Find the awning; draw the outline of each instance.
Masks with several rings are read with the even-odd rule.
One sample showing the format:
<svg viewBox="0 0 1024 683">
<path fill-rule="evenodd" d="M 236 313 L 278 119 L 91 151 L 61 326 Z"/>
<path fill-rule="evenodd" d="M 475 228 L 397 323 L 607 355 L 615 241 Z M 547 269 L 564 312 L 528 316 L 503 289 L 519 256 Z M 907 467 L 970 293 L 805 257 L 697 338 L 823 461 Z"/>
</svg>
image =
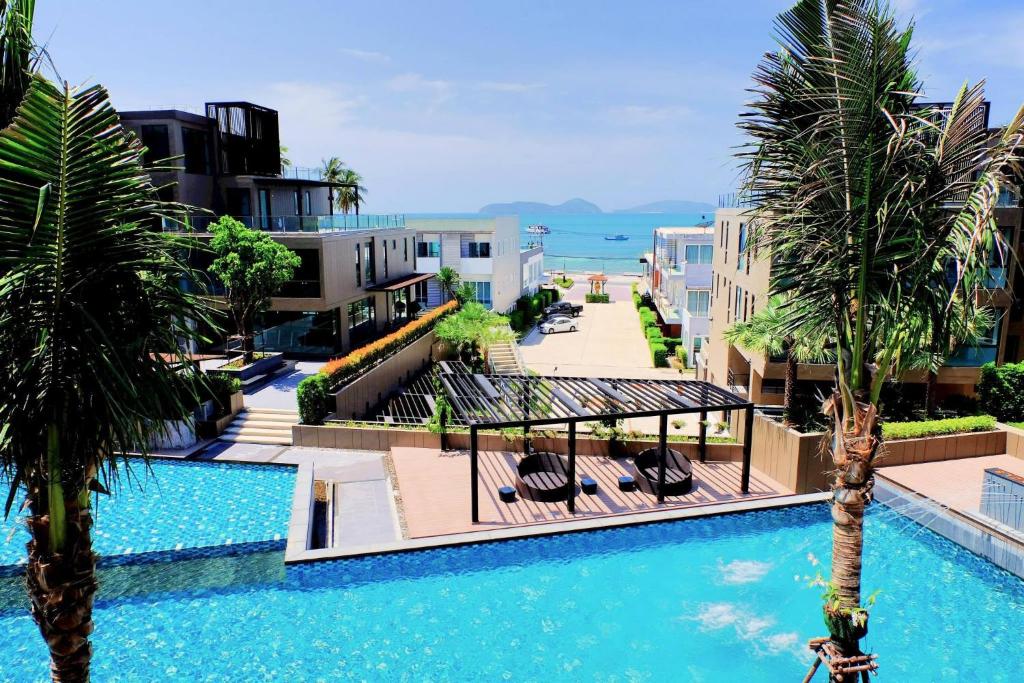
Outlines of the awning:
<svg viewBox="0 0 1024 683">
<path fill-rule="evenodd" d="M 413 273 L 365 288 L 365 290 L 375 292 L 382 291 L 391 292 L 408 287 L 435 277 L 435 274 L 431 273 L 421 274 L 417 273 Z"/>
</svg>

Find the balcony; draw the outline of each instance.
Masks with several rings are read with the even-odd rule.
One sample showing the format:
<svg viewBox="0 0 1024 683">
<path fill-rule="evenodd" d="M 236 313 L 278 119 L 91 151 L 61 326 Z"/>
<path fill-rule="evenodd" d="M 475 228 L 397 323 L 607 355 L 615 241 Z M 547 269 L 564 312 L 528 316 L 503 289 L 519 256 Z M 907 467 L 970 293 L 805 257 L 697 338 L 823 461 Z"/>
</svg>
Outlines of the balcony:
<svg viewBox="0 0 1024 683">
<path fill-rule="evenodd" d="M 948 367 L 979 367 L 989 362 L 995 362 L 998 355 L 998 348 L 995 346 L 983 346 L 979 347 L 961 348 L 954 354 L 948 358 L 945 364 Z"/>
<path fill-rule="evenodd" d="M 247 227 L 270 232 L 299 233 L 326 233 L 363 230 L 405 228 L 405 218 L 404 214 L 364 214 L 360 215 L 348 214 L 334 214 L 336 215 L 306 216 L 233 216 Z M 218 220 L 219 216 L 205 215 L 195 215 L 188 218 L 186 224 L 164 218 L 162 225 L 165 232 L 207 232 L 210 225 Z"/>
</svg>

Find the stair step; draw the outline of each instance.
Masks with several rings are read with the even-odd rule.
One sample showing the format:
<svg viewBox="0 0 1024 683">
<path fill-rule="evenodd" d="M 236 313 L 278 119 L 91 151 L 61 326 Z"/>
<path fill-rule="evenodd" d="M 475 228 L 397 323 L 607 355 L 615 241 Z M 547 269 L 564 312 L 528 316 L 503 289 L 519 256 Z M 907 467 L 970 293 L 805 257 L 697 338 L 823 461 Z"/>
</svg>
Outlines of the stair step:
<svg viewBox="0 0 1024 683">
<path fill-rule="evenodd" d="M 251 436 L 286 436 L 291 439 L 291 429 L 269 429 L 241 426 L 243 427 L 230 426 L 225 430 L 224 434 L 229 434 Z"/>
<path fill-rule="evenodd" d="M 285 415 L 298 417 L 298 412 L 294 410 L 267 408 L 246 407 L 242 412 L 253 414 L 264 414 Z"/>
<path fill-rule="evenodd" d="M 286 420 L 264 419 L 243 418 L 237 419 L 231 424 L 250 424 L 254 426 L 269 427 L 275 427 L 289 428 L 299 422 L 297 421 Z"/>
<path fill-rule="evenodd" d="M 224 433 L 219 438 L 224 441 L 240 443 L 268 444 L 271 445 L 292 445 L 292 440 L 290 435 L 286 437 L 282 436 L 254 436 Z"/>
</svg>

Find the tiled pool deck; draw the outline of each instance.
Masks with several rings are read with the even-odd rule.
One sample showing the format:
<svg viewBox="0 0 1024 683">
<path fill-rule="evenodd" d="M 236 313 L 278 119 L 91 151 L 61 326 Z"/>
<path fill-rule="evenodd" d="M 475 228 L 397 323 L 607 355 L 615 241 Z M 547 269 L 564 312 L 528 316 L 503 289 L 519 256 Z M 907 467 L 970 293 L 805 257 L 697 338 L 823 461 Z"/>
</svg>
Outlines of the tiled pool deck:
<svg viewBox="0 0 1024 683">
<path fill-rule="evenodd" d="M 632 473 L 626 460 L 601 457 L 579 457 L 577 463 L 578 476 L 588 475 L 598 481 L 598 493 L 594 495 L 577 495 L 575 515 L 569 514 L 564 503 L 541 503 L 519 499 L 509 505 L 498 500 L 497 491 L 499 487 L 513 484 L 517 453 L 485 451 L 480 453 L 480 523 L 472 524 L 470 514 L 470 469 L 468 452 L 443 452 L 433 449 L 393 448 L 391 452 L 409 538 L 419 538 L 647 512 L 660 510 L 701 506 L 793 494 L 781 485 L 756 470 L 752 470 L 749 494 L 739 493 L 741 466 L 734 462 L 694 463 L 694 490 L 686 496 L 668 497 L 663 505 L 659 505 L 655 497 L 639 491 L 621 492 L 617 487 L 618 476 Z"/>
</svg>

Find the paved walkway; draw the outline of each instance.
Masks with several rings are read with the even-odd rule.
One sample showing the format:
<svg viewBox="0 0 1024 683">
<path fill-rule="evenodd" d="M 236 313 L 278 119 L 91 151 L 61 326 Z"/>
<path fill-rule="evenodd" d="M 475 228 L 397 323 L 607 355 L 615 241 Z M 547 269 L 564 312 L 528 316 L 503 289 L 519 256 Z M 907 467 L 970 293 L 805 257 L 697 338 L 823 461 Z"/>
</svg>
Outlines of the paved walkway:
<svg viewBox="0 0 1024 683">
<path fill-rule="evenodd" d="M 984 470 L 988 468 L 1000 468 L 1024 477 L 1024 460 L 1008 455 L 995 455 L 879 468 L 878 474 L 931 499 L 944 506 L 960 512 L 970 512 L 977 513 L 980 507 L 983 486 Z"/>
<path fill-rule="evenodd" d="M 316 373 L 325 364 L 322 362 L 298 362 L 292 372 L 275 377 L 272 381 L 257 388 L 250 393 L 246 392 L 244 400 L 246 407 L 253 408 L 266 408 L 292 410 L 297 410 L 296 392 L 298 384 L 307 377 Z"/>
</svg>

